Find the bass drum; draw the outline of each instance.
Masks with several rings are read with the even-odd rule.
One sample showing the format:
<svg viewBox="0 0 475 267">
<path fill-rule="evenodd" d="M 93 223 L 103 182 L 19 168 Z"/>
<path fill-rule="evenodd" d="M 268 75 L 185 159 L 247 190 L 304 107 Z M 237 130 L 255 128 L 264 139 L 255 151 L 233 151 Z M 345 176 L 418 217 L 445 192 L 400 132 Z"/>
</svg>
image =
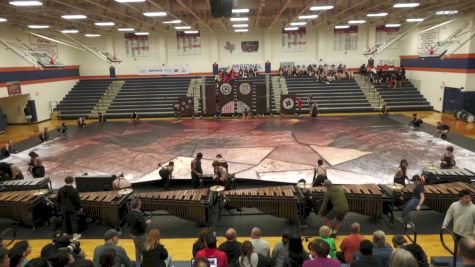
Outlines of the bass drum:
<svg viewBox="0 0 475 267">
<path fill-rule="evenodd" d="M 465 111 L 462 115 L 462 120 L 468 123 L 471 123 L 475 121 L 475 116 L 473 114 L 466 112 Z"/>
<path fill-rule="evenodd" d="M 460 109 L 454 112 L 454 116 L 457 120 L 461 120 L 462 119 L 461 117 L 464 112 L 464 110 Z"/>
</svg>

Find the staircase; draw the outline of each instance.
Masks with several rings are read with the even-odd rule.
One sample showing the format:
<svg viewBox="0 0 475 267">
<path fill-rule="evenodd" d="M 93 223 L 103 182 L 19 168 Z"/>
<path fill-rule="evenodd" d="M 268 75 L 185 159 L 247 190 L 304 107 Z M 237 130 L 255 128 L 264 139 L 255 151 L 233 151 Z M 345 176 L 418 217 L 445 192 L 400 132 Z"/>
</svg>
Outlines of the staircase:
<svg viewBox="0 0 475 267">
<path fill-rule="evenodd" d="M 90 116 L 88 117 L 93 118 L 98 118 L 98 113 L 106 114 L 109 107 L 116 97 L 118 93 L 121 89 L 125 82 L 126 81 L 119 81 L 115 80 L 111 84 L 106 90 L 104 94 L 96 105 L 91 112 Z"/>
<path fill-rule="evenodd" d="M 368 77 L 362 77 L 358 75 L 355 75 L 355 80 L 362 90 L 364 94 L 371 106 L 374 110 L 380 110 L 380 109 L 383 104 L 381 97 L 378 92 L 375 88 L 374 85 L 371 84 L 367 78 Z"/>
<path fill-rule="evenodd" d="M 271 77 L 272 85 L 272 90 L 275 107 L 272 111 L 274 113 L 280 113 L 281 107 L 281 95 L 285 95 L 288 94 L 288 90 L 287 85 L 285 78 L 277 76 L 273 76 Z"/>
<path fill-rule="evenodd" d="M 197 78 L 191 79 L 187 94 L 188 97 L 193 97 L 194 105 L 194 114 L 200 114 L 200 108 L 201 102 L 200 104 L 201 94 L 201 85 L 203 85 L 205 81 L 204 77 L 200 78 Z"/>
<path fill-rule="evenodd" d="M 433 110 L 432 106 L 418 90 L 412 84 L 409 80 L 405 80 L 403 87 L 389 88 L 388 89 L 387 85 L 374 85 L 375 89 L 381 97 L 384 104 L 389 107 L 389 111 L 408 111 Z"/>
</svg>

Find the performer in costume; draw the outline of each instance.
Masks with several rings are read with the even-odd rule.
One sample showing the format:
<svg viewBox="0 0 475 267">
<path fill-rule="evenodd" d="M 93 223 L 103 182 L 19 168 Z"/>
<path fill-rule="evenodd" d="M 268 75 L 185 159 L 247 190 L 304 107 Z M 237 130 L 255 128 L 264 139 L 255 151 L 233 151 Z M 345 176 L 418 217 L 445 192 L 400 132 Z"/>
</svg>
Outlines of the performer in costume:
<svg viewBox="0 0 475 267">
<path fill-rule="evenodd" d="M 454 149 L 452 146 L 448 146 L 450 147 L 447 147 L 445 152 L 442 156 L 441 160 L 440 167 L 444 169 L 449 169 L 455 166 L 456 164 L 455 159 L 454 161 L 454 156 L 453 151 L 454 153 Z"/>
<path fill-rule="evenodd" d="M 446 138 L 447 140 L 448 131 L 449 133 L 450 127 L 446 124 L 442 124 L 441 122 L 437 122 L 437 129 L 435 135 L 436 136 L 445 140 Z"/>
<path fill-rule="evenodd" d="M 9 140 L 5 145 L 4 149 L 2 149 L 2 153 L 1 156 L 5 157 L 5 158 L 10 156 L 11 154 L 15 154 L 16 152 L 16 150 L 14 149 L 12 140 Z"/>
<path fill-rule="evenodd" d="M 229 176 L 228 172 L 225 167 L 221 166 L 221 165 L 218 161 L 214 161 L 212 165 L 214 169 L 214 172 L 216 176 L 217 182 L 218 184 L 223 186 L 227 189 L 230 189 Z"/>
<path fill-rule="evenodd" d="M 228 165 L 227 161 L 223 158 L 221 154 L 217 154 L 216 156 L 216 160 L 220 165 L 221 166 L 225 168 L 227 172 L 228 170 Z"/>
<path fill-rule="evenodd" d="M 118 191 L 124 189 L 130 188 L 132 187 L 130 182 L 125 178 L 123 173 L 122 172 L 112 183 L 112 190 L 114 191 Z"/>
<path fill-rule="evenodd" d="M 203 174 L 203 171 L 201 165 L 201 159 L 203 158 L 203 154 L 202 153 L 198 153 L 196 157 L 191 163 L 191 172 L 192 184 L 193 188 L 197 188 L 200 186 L 201 182 L 201 178 Z"/>
<path fill-rule="evenodd" d="M 130 118 L 131 122 L 135 125 L 139 123 L 140 118 L 137 112 L 133 111 Z"/>
<path fill-rule="evenodd" d="M 174 169 L 174 162 L 172 161 L 170 162 L 169 162 L 167 166 L 163 167 L 160 162 L 159 165 L 160 168 L 159 173 L 160 177 L 164 180 L 164 187 L 167 192 L 169 190 L 171 179 L 174 177 L 172 176 Z"/>
<path fill-rule="evenodd" d="M 21 171 L 16 165 L 9 163 L 4 162 L 0 162 L 0 181 L 25 179 Z"/>
<path fill-rule="evenodd" d="M 323 166 L 323 160 L 319 159 L 317 162 L 317 166 L 318 167 L 314 168 L 314 174 L 312 186 L 321 186 L 326 179 L 328 179 L 327 176 L 326 170 Z"/>
<path fill-rule="evenodd" d="M 40 139 L 42 143 L 47 141 L 49 140 L 49 136 L 48 129 L 46 126 L 41 133 L 39 135 L 39 139 Z"/>
<path fill-rule="evenodd" d="M 400 184 L 404 186 L 405 186 L 405 181 L 408 180 L 409 182 L 409 179 L 407 175 L 407 171 L 408 163 L 406 159 L 402 159 L 398 168 L 395 174 L 393 182 L 396 184 Z"/>
<path fill-rule="evenodd" d="M 409 124 L 409 126 L 416 127 L 421 127 L 419 126 L 423 123 L 422 119 L 418 118 L 417 113 L 414 113 L 413 116 L 413 118 Z"/>
<path fill-rule="evenodd" d="M 30 159 L 28 172 L 34 177 L 32 178 L 37 178 L 44 177 L 45 175 L 45 169 L 39 156 L 36 152 L 32 151 L 29 153 Z"/>
</svg>

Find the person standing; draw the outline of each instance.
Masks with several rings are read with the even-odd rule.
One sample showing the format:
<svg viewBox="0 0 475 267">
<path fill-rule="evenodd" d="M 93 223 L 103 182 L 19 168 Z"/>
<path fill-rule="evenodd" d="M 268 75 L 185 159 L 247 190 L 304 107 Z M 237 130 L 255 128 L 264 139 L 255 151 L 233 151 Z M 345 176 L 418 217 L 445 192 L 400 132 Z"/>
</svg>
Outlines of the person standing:
<svg viewBox="0 0 475 267">
<path fill-rule="evenodd" d="M 203 174 L 203 171 L 201 165 L 201 159 L 203 158 L 203 154 L 202 153 L 198 153 L 196 156 L 196 157 L 191 163 L 191 172 L 192 184 L 193 188 L 197 188 L 200 186 L 201 182 L 201 178 Z"/>
<path fill-rule="evenodd" d="M 82 211 L 79 194 L 77 190 L 73 187 L 74 179 L 72 176 L 67 176 L 64 181 L 65 181 L 65 185 L 58 190 L 57 197 L 57 203 L 60 205 L 63 216 L 65 232 L 69 235 L 73 235 L 73 239 L 78 239 L 82 236 L 77 233 L 77 213 Z"/>
<path fill-rule="evenodd" d="M 452 222 L 453 224 L 453 231 L 455 235 L 457 243 L 463 236 L 470 236 L 475 235 L 475 206 L 472 202 L 470 192 L 466 190 L 459 191 L 459 201 L 452 203 L 447 211 L 444 221 L 442 225 L 442 229 L 448 228 L 449 223 Z"/>
<path fill-rule="evenodd" d="M 274 267 L 282 267 L 284 262 L 285 258 L 287 258 L 289 253 L 288 249 L 289 245 L 290 235 L 289 231 L 285 230 L 282 235 L 282 241 L 278 243 L 273 247 L 272 254 L 272 259 L 275 263 Z"/>
<path fill-rule="evenodd" d="M 107 249 L 111 248 L 115 250 L 117 255 L 116 261 L 122 266 L 127 267 L 133 267 L 133 263 L 128 256 L 124 248 L 118 245 L 119 239 L 121 233 L 113 229 L 109 229 L 111 230 L 106 231 L 104 235 L 104 239 L 105 243 L 96 247 L 94 251 L 93 261 L 94 267 L 100 267 L 99 260 L 102 253 Z"/>
<path fill-rule="evenodd" d="M 459 244 L 459 248 L 464 266 L 465 267 L 474 267 L 475 265 L 475 238 L 472 236 L 468 237 L 464 237 L 460 240 Z"/>
<path fill-rule="evenodd" d="M 405 227 L 410 228 L 415 226 L 411 219 L 410 214 L 413 209 L 416 209 L 418 212 L 425 200 L 425 194 L 424 196 L 425 188 L 424 190 L 423 180 L 424 178 L 418 175 L 414 175 L 411 180 L 411 181 L 415 183 L 415 186 L 413 190 L 413 197 L 405 204 L 403 208 L 402 215 L 404 221 Z"/>
<path fill-rule="evenodd" d="M 32 122 L 32 115 L 29 105 L 27 104 L 24 109 L 24 112 L 27 125 L 28 124 Z"/>
<path fill-rule="evenodd" d="M 262 230 L 257 227 L 253 227 L 251 231 L 251 238 L 250 242 L 251 242 L 255 252 L 262 255 L 266 257 L 270 257 L 270 249 L 269 242 L 261 239 L 262 232 L 260 231 Z"/>
<path fill-rule="evenodd" d="M 133 125 L 135 125 L 139 123 L 140 119 L 139 114 L 135 111 L 133 111 L 130 117 L 130 119 Z"/>
<path fill-rule="evenodd" d="M 218 249 L 221 251 L 225 252 L 226 255 L 228 259 L 229 266 L 232 267 L 238 267 L 239 265 L 238 261 L 239 257 L 241 254 L 241 248 L 242 244 L 241 243 L 237 241 L 237 233 L 235 229 L 233 228 L 229 228 L 225 233 L 226 241 L 221 244 Z"/>
<path fill-rule="evenodd" d="M 144 215 L 141 210 L 141 202 L 139 198 L 134 198 L 131 202 L 131 209 L 127 215 L 127 222 L 130 232 L 130 236 L 134 243 L 135 248 L 136 264 L 137 267 L 141 267 L 142 259 L 142 250 L 144 247 L 147 237 L 146 233 L 147 229 L 147 225 L 151 223 L 151 219 L 146 219 Z"/>
<path fill-rule="evenodd" d="M 331 181 L 328 179 L 323 182 L 326 190 L 322 204 L 318 213 L 318 215 L 323 216 L 325 213 L 325 224 L 333 230 L 331 234 L 336 235 L 346 214 L 349 210 L 349 206 L 344 191 L 341 187 L 333 185 Z M 327 212 L 328 202 L 332 202 L 333 208 Z M 337 219 L 335 225 L 332 224 L 333 219 Z"/>
<path fill-rule="evenodd" d="M 166 267 L 168 262 L 169 255 L 167 250 L 160 242 L 160 231 L 157 229 L 152 229 L 148 234 L 142 253 L 143 260 L 142 267 Z"/>
<path fill-rule="evenodd" d="M 301 114 L 302 106 L 302 99 L 299 97 L 297 101 L 298 112 L 298 116 L 302 115 Z"/>
<path fill-rule="evenodd" d="M 225 253 L 217 249 L 216 246 L 217 241 L 215 236 L 211 233 L 208 233 L 205 237 L 204 239 L 205 243 L 205 248 L 197 252 L 195 258 L 217 258 L 218 262 L 218 267 L 227 267 L 228 265 L 228 261 L 227 257 Z"/>
</svg>

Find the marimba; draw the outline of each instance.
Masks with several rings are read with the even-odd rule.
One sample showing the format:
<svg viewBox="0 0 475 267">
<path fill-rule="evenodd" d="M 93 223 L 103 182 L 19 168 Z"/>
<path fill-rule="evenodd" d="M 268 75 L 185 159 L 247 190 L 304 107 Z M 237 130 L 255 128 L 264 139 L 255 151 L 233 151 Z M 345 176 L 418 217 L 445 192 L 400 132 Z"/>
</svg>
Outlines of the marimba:
<svg viewBox="0 0 475 267">
<path fill-rule="evenodd" d="M 460 168 L 456 167 L 448 169 L 444 169 L 437 167 L 427 167 L 423 169 L 422 173 L 426 179 L 425 182 L 427 184 L 452 183 L 450 182 L 464 182 L 470 184 L 471 180 L 475 180 L 475 173 L 467 169 Z"/>
<path fill-rule="evenodd" d="M 433 210 L 437 211 L 445 214 L 451 204 L 459 200 L 458 192 L 462 190 L 467 190 L 472 194 L 470 195 L 475 195 L 475 188 L 468 184 L 461 182 L 454 183 L 449 183 L 430 185 L 425 185 L 425 200 L 424 204 Z M 402 191 L 403 197 L 406 201 L 412 198 L 413 194 L 414 184 L 410 184 L 405 187 Z"/>
<path fill-rule="evenodd" d="M 0 192 L 0 217 L 4 217 L 19 221 L 22 225 L 35 227 L 34 226 L 48 215 L 47 211 L 48 209 L 43 198 L 49 195 L 51 191 L 47 189 L 43 189 L 41 190 L 18 191 L 4 192 Z"/>
<path fill-rule="evenodd" d="M 210 196 L 209 189 L 205 188 L 201 189 L 179 190 L 174 191 L 158 192 L 152 192 L 136 193 L 134 197 L 140 199 L 142 204 L 141 207 L 142 211 L 160 211 L 158 210 L 166 211 L 173 215 L 187 220 L 194 221 L 201 225 L 206 225 L 209 221 Z"/>
<path fill-rule="evenodd" d="M 300 219 L 304 208 L 304 196 L 293 186 L 282 186 L 248 189 L 243 189 L 224 191 L 225 200 L 226 206 L 234 208 L 255 208 L 261 211 L 262 213 L 284 218 L 289 220 L 294 223 L 300 223 Z"/>
<path fill-rule="evenodd" d="M 356 184 L 352 185 L 336 185 L 342 187 L 346 194 L 346 196 L 349 206 L 349 211 L 368 216 L 375 220 L 379 219 L 383 214 L 384 193 L 378 185 L 374 184 Z M 304 194 L 314 200 L 313 202 L 316 206 L 315 208 L 318 212 L 326 189 L 324 186 L 319 186 L 303 190 Z"/>
<path fill-rule="evenodd" d="M 50 180 L 47 176 L 42 178 L 33 178 L 16 180 L 2 181 L 0 183 L 0 187 L 4 187 L 4 191 L 14 191 L 29 190 L 42 189 L 46 189 L 50 188 Z"/>
<path fill-rule="evenodd" d="M 119 191 L 91 192 L 87 192 L 79 193 L 81 204 L 87 217 L 100 222 L 101 224 L 113 226 L 119 226 L 126 216 L 128 211 L 127 206 L 127 201 L 130 197 L 132 193 L 132 189 L 124 189 Z M 51 201 L 56 202 L 56 193 L 50 195 L 49 198 Z"/>
</svg>

